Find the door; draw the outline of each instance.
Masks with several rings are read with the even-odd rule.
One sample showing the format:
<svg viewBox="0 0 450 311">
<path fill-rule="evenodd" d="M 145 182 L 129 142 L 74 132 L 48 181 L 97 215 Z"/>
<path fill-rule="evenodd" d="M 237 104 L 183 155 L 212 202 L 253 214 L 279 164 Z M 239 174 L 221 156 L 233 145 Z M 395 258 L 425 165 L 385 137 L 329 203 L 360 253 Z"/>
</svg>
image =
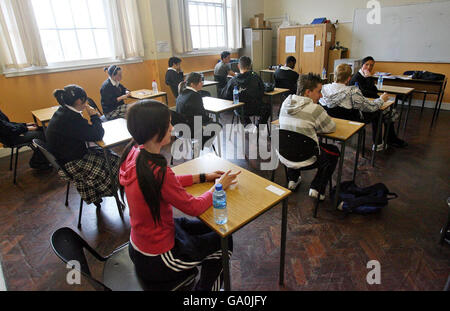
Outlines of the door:
<svg viewBox="0 0 450 311">
<path fill-rule="evenodd" d="M 300 34 L 301 32 L 299 27 L 292 28 L 279 28 L 278 47 L 278 59 L 277 57 L 278 64 L 285 64 L 286 58 L 289 56 L 293 56 L 297 59 L 297 63 L 294 71 L 300 72 L 300 59 L 299 61 L 300 55 Z"/>
<path fill-rule="evenodd" d="M 301 30 L 301 38 L 300 42 L 301 48 L 300 69 L 303 74 L 311 72 L 317 74 L 321 74 L 323 69 L 324 63 L 324 53 L 325 45 L 324 28 L 321 24 L 320 26 L 302 27 Z M 313 35 L 313 40 L 304 40 L 307 39 L 312 38 Z"/>
</svg>

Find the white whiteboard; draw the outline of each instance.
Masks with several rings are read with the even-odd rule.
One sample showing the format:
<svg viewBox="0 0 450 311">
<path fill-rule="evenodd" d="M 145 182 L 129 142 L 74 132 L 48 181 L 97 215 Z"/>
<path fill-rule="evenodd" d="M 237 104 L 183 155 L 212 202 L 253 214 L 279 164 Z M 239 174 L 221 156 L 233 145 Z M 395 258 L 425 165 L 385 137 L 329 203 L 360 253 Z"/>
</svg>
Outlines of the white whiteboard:
<svg viewBox="0 0 450 311">
<path fill-rule="evenodd" d="M 361 58 L 371 55 L 378 61 L 425 62 L 450 63 L 450 1 L 433 2 L 393 7 L 381 7 L 381 24 L 368 24 L 367 15 L 373 9 L 355 9 L 353 25 L 353 32 L 351 58 Z"/>
</svg>

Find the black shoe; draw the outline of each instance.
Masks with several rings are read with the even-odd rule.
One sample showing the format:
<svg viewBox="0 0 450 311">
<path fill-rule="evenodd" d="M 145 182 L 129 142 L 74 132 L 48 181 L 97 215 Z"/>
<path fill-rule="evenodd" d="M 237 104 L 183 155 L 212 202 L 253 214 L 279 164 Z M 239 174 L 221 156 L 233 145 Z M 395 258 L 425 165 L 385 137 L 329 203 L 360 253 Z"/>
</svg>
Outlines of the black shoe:
<svg viewBox="0 0 450 311">
<path fill-rule="evenodd" d="M 408 146 L 408 143 L 401 139 L 397 138 L 395 139 L 391 140 L 393 141 L 388 142 L 388 145 L 399 148 L 404 148 Z"/>
</svg>

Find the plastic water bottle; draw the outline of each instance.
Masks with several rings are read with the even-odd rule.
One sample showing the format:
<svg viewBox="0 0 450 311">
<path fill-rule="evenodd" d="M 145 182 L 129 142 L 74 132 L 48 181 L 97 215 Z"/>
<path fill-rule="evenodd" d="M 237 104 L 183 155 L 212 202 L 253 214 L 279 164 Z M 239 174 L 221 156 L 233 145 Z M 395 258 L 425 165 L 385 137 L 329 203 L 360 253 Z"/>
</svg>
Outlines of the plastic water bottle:
<svg viewBox="0 0 450 311">
<path fill-rule="evenodd" d="M 228 219 L 227 212 L 227 206 L 226 193 L 223 189 L 223 188 L 222 184 L 216 184 L 214 193 L 213 194 L 214 219 L 216 223 L 217 224 L 221 225 L 226 224 Z"/>
<path fill-rule="evenodd" d="M 205 78 L 203 73 L 201 73 L 201 80 L 204 81 L 205 81 Z"/>
<path fill-rule="evenodd" d="M 323 68 L 322 75 L 322 79 L 326 79 L 327 77 L 327 73 L 325 68 Z"/>
<path fill-rule="evenodd" d="M 383 85 L 383 75 L 380 75 L 378 79 L 377 87 L 380 91 L 382 89 Z"/>
<path fill-rule="evenodd" d="M 235 86 L 233 92 L 233 104 L 235 105 L 239 104 L 239 92 L 237 86 Z"/>
<path fill-rule="evenodd" d="M 158 93 L 158 86 L 156 81 L 154 80 L 153 79 L 152 85 L 152 89 L 154 94 Z"/>
<path fill-rule="evenodd" d="M 359 87 L 359 83 L 357 82 L 355 82 L 355 85 L 358 89 Z"/>
</svg>

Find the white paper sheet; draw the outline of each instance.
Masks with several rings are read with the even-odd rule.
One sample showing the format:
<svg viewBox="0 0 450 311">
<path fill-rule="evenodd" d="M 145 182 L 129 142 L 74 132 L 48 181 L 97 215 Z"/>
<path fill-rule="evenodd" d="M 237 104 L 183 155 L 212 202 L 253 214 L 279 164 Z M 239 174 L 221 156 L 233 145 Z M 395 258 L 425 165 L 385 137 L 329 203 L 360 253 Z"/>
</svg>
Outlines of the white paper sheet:
<svg viewBox="0 0 450 311">
<path fill-rule="evenodd" d="M 267 190 L 279 196 L 281 196 L 286 192 L 272 185 L 271 185 L 266 188 L 266 190 Z"/>
<path fill-rule="evenodd" d="M 287 36 L 286 38 L 286 42 L 285 53 L 296 53 L 296 37 L 294 36 Z"/>
<path fill-rule="evenodd" d="M 304 52 L 314 52 L 315 46 L 314 48 L 315 42 L 315 35 L 313 34 L 306 34 L 305 36 L 304 34 L 303 51 Z"/>
</svg>

